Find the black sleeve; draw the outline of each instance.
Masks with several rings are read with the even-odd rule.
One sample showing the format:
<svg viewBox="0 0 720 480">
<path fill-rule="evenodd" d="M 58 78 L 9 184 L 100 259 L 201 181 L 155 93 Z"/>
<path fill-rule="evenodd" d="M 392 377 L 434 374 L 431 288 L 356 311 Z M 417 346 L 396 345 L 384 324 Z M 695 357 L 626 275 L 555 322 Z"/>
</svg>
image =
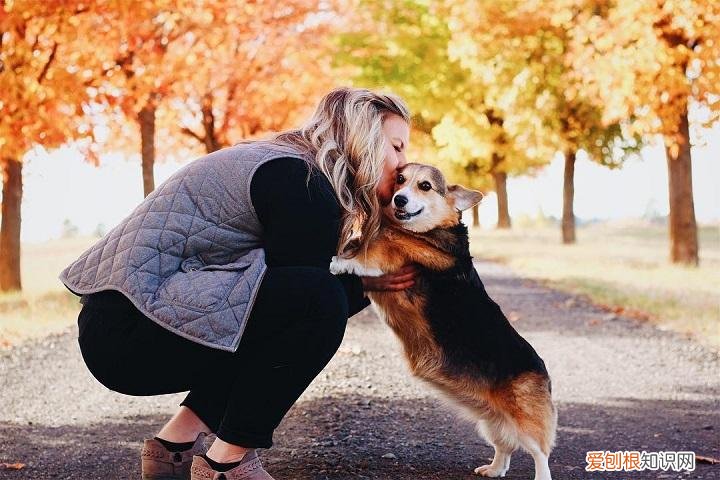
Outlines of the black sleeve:
<svg viewBox="0 0 720 480">
<path fill-rule="evenodd" d="M 313 266 L 328 270 L 331 256 L 335 255 L 340 231 L 341 209 L 331 185 L 320 171 L 313 171 L 310 181 L 306 186 L 307 166 L 303 160 L 291 157 L 270 160 L 258 167 L 252 178 L 250 188 L 251 200 L 263 229 L 263 241 L 267 266 Z M 347 295 L 350 317 L 371 303 L 364 294 L 360 277 L 353 274 L 343 274 L 337 276 L 344 287 Z"/>
</svg>

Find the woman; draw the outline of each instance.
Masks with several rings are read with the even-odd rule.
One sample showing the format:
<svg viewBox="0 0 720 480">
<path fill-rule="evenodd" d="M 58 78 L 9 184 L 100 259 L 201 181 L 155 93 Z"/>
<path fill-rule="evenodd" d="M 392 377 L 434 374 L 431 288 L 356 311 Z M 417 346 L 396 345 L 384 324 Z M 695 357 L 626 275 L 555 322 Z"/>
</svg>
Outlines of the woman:
<svg viewBox="0 0 720 480">
<path fill-rule="evenodd" d="M 59 279 L 84 303 L 78 319 L 80 350 L 89 369 L 98 380 L 112 390 L 131 395 L 156 395 L 190 390 L 178 410 L 153 439 L 146 439 L 142 454 L 143 479 L 272 479 L 261 464 L 254 449 L 271 447 L 273 431 L 295 401 L 335 353 L 343 337 L 347 319 L 369 304 L 364 291 L 405 289 L 413 285 L 416 271 L 412 265 L 382 277 L 334 276 L 327 271 L 332 255 L 360 253 L 379 229 L 381 207 L 390 203 L 397 170 L 403 166 L 409 137 L 409 111 L 400 98 L 363 89 L 339 88 L 328 93 L 320 102 L 312 118 L 302 128 L 279 133 L 269 140 L 243 143 L 192 161 L 160 185 L 125 219 L 62 272 Z M 209 432 L 218 435 L 205 453 L 203 439 Z"/>
</svg>

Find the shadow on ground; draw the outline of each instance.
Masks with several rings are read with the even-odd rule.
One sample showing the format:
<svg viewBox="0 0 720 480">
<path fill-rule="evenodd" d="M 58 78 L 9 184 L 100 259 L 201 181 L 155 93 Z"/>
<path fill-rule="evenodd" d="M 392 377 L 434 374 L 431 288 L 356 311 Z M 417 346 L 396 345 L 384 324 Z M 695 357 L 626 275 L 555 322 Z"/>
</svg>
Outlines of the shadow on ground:
<svg viewBox="0 0 720 480">
<path fill-rule="evenodd" d="M 477 437 L 471 425 L 459 420 L 448 410 L 431 400 L 391 400 L 362 396 L 340 396 L 297 403 L 275 433 L 275 447 L 261 453 L 267 469 L 279 480 L 339 479 L 472 479 L 472 469 L 490 458 L 493 452 Z M 584 471 L 586 450 L 689 450 L 716 457 L 720 456 L 718 437 L 720 414 L 717 401 L 671 402 L 610 397 L 603 405 L 560 403 L 560 424 L 557 446 L 551 457 L 551 469 L 555 479 L 614 479 L 671 478 L 720 479 L 720 465 L 699 464 L 695 472 L 684 474 L 676 472 L 658 472 L 590 474 Z M 49 427 L 38 425 L 0 423 L 0 462 L 22 461 L 27 467 L 19 471 L 0 471 L 1 479 L 38 479 L 55 478 L 72 479 L 139 478 L 139 454 L 141 439 L 152 435 L 165 419 L 160 414 L 113 419 L 84 426 Z M 532 459 L 524 453 L 515 453 L 507 479 L 532 479 Z"/>
</svg>

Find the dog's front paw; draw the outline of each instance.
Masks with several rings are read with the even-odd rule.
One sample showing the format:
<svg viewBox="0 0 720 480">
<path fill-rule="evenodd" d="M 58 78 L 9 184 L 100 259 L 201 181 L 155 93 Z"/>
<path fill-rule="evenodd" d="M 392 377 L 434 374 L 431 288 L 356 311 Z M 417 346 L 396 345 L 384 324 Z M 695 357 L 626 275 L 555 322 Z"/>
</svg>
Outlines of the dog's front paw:
<svg viewBox="0 0 720 480">
<path fill-rule="evenodd" d="M 508 469 L 503 466 L 488 464 L 475 468 L 474 473 L 482 476 L 489 477 L 504 477 Z"/>
<path fill-rule="evenodd" d="M 330 272 L 334 275 L 345 273 L 350 273 L 347 269 L 347 260 L 341 258 L 337 256 L 333 256 L 329 268 Z"/>
<path fill-rule="evenodd" d="M 330 272 L 335 275 L 346 273 L 359 275 L 362 276 L 370 276 L 375 277 L 383 275 L 385 273 L 378 268 L 369 268 L 360 263 L 354 258 L 349 259 L 336 256 L 333 256 L 329 267 Z"/>
</svg>

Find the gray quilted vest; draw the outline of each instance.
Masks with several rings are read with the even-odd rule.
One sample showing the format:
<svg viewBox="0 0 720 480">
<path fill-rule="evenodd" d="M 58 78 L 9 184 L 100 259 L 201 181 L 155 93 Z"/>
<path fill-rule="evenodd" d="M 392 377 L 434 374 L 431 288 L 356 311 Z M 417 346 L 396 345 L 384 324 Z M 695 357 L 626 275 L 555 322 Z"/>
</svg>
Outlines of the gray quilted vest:
<svg viewBox="0 0 720 480">
<path fill-rule="evenodd" d="M 262 229 L 251 202 L 250 181 L 257 168 L 265 162 L 282 157 L 303 157 L 291 149 L 262 142 L 256 142 L 227 148 L 197 159 L 181 168 L 154 190 L 123 220 L 62 271 L 58 277 L 70 291 L 78 295 L 107 290 L 116 290 L 124 293 L 143 314 L 167 329 L 195 342 L 222 350 L 236 351 L 259 287 L 266 270 L 264 251 L 261 246 Z"/>
</svg>

